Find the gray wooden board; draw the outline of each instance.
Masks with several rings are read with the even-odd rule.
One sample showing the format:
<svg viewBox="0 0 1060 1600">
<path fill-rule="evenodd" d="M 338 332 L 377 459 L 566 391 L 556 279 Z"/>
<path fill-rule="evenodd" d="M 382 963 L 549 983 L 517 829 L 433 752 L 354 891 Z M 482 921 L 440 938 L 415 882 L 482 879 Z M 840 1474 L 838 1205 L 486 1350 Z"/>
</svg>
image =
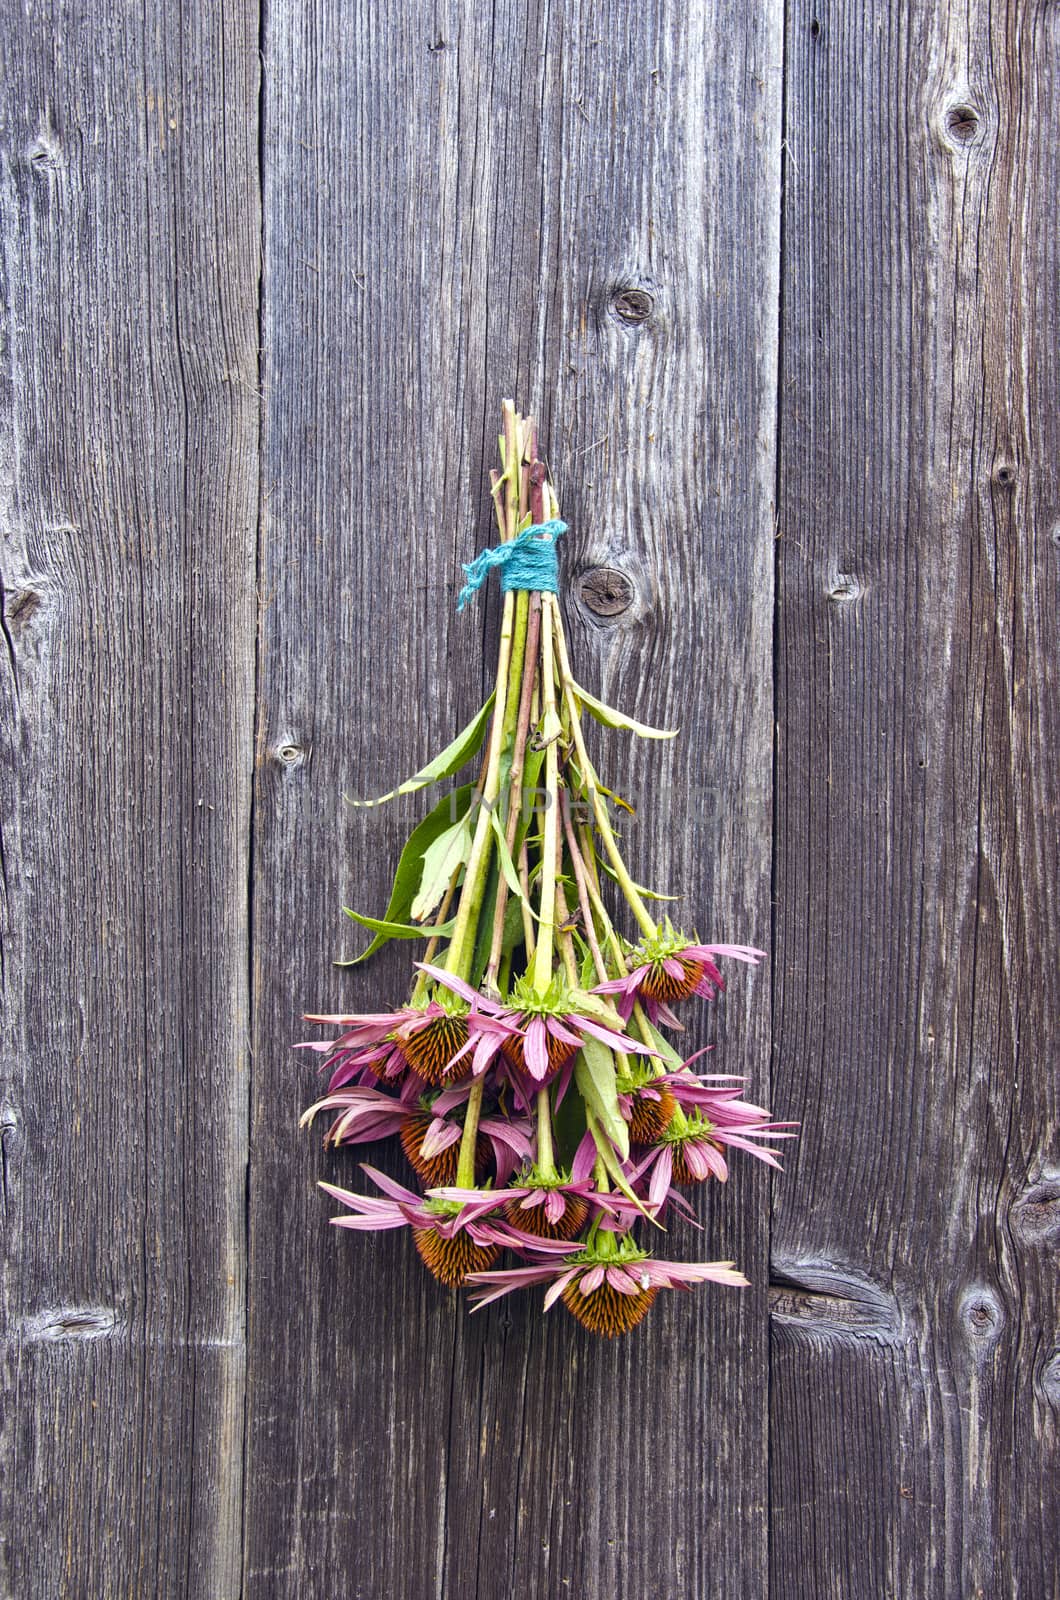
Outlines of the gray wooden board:
<svg viewBox="0 0 1060 1600">
<path fill-rule="evenodd" d="M 22 1600 L 137 1595 L 235 1596 L 239 1593 L 247 1122 L 247 913 L 259 411 L 256 392 L 259 253 L 256 14 L 232 6 L 148 19 L 133 9 L 6 8 L 0 35 L 0 299 L 0 549 L 4 626 L 0 655 L 4 1019 L 0 1127 L 3 1143 L 3 1593 Z"/>
<path fill-rule="evenodd" d="M 622 1596 L 1049 1596 L 1059 1592 L 1054 1491 L 1060 1352 L 1055 1294 L 1058 803 L 1058 7 L 757 5 L 361 5 L 208 4 L 184 14 L 0 7 L 0 882 L 3 1471 L 0 1589 L 20 1596 Z M 806 1132 L 776 1184 L 769 1288 L 770 1186 L 757 1166 L 700 1199 L 704 1236 L 675 1225 L 666 1251 L 737 1257 L 754 1289 L 668 1297 L 621 1347 L 602 1346 L 527 1295 L 474 1316 L 424 1274 L 404 1237 L 336 1234 L 318 1177 L 360 1182 L 354 1153 L 328 1154 L 295 1123 L 315 1088 L 312 1060 L 290 1052 L 300 1010 L 400 1001 L 410 947 L 345 973 L 330 961 L 359 947 L 340 904 L 380 910 L 401 839 L 423 808 L 352 812 L 342 795 L 386 788 L 465 722 L 488 686 L 497 597 L 456 618 L 458 564 L 493 537 L 485 489 L 502 395 L 537 411 L 567 520 L 565 607 L 576 671 L 610 700 L 684 730 L 674 747 L 596 740 L 604 770 L 641 808 L 627 839 L 640 878 L 685 890 L 684 916 L 706 935 L 773 943 L 774 972 L 737 975 L 723 1004 L 689 1033 Z"/>
<path fill-rule="evenodd" d="M 769 938 L 774 430 L 780 158 L 780 6 L 611 7 L 467 4 L 420 13 L 414 7 L 269 5 L 265 50 L 265 383 L 260 690 L 254 896 L 255 1046 L 251 1152 L 247 1591 L 265 1595 L 621 1596 L 761 1593 L 765 1580 L 767 1173 L 743 1169 L 705 1211 L 706 1235 L 677 1227 L 664 1244 L 685 1259 L 734 1254 L 756 1280 L 752 1291 L 673 1297 L 620 1349 L 590 1341 L 560 1309 L 545 1322 L 530 1295 L 478 1315 L 426 1278 L 406 1237 L 337 1234 L 316 1178 L 362 1183 L 355 1150 L 325 1156 L 318 1136 L 295 1137 L 293 1120 L 314 1089 L 312 1065 L 289 1055 L 293 1011 L 399 1002 L 408 980 L 407 946 L 345 974 L 327 964 L 359 941 L 338 919 L 340 903 L 381 910 L 400 840 L 421 807 L 352 813 L 342 794 L 380 792 L 445 741 L 480 702 L 494 645 L 496 604 L 456 617 L 458 563 L 493 538 L 486 488 L 502 395 L 536 411 L 571 533 L 563 549 L 574 657 L 584 680 L 652 720 L 675 717 L 685 731 L 677 748 L 634 750 L 612 735 L 605 768 L 644 803 L 629 840 L 640 871 L 685 889 L 687 914 L 706 936 Z M 725 1064 L 768 1094 L 769 980 L 766 970 L 735 981 L 721 1020 Z M 636 600 L 602 628 L 571 599 L 579 573 L 604 564 L 630 574 Z M 633 287 L 653 296 L 647 321 L 624 323 L 614 297 Z"/>
<path fill-rule="evenodd" d="M 776 1200 L 773 1388 L 773 1591 L 779 1596 L 1052 1596 L 1059 1592 L 1056 1429 L 1060 1384 L 1055 1257 L 1060 1180 L 1056 1114 L 1058 813 L 1057 586 L 1060 498 L 1058 241 L 1060 14 L 1056 7 L 816 6 L 799 1 L 788 9 L 778 634 L 776 1098 L 805 1115 L 805 1139 Z"/>
</svg>

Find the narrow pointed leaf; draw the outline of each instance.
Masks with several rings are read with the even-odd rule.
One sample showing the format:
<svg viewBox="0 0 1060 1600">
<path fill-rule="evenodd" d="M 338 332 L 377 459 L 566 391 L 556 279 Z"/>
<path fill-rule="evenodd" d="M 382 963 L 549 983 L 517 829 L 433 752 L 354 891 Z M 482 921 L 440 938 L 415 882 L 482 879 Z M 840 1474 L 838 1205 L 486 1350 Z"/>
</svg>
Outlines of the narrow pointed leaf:
<svg viewBox="0 0 1060 1600">
<path fill-rule="evenodd" d="M 642 738 L 664 740 L 675 738 L 679 730 L 662 730 L 643 723 L 614 708 L 610 707 L 574 683 L 572 690 L 581 707 L 588 711 L 596 720 L 611 728 L 629 731 Z"/>
<path fill-rule="evenodd" d="M 500 821 L 497 808 L 493 808 L 490 813 L 490 820 L 495 839 L 500 869 L 510 893 L 521 901 L 525 898 L 519 878 L 506 842 L 505 831 Z"/>
<path fill-rule="evenodd" d="M 675 901 L 683 897 L 677 895 L 666 894 L 651 889 L 639 884 L 633 884 L 636 891 L 644 898 L 657 901 Z M 605 862 L 601 862 L 602 869 L 613 881 L 618 882 L 617 877 L 612 868 Z"/>
<path fill-rule="evenodd" d="M 613 1053 L 608 1047 L 591 1037 L 586 1037 L 575 1063 L 575 1081 L 586 1106 L 624 1159 L 629 1157 L 629 1131 L 619 1106 Z"/>
<path fill-rule="evenodd" d="M 343 913 L 362 926 L 378 935 L 384 936 L 384 940 L 401 939 L 431 938 L 435 936 L 448 937 L 453 931 L 455 924 L 455 918 L 439 926 L 431 925 L 398 923 L 361 914 L 344 906 Z M 354 965 L 367 957 L 367 951 L 360 956 L 338 965 Z"/>
<path fill-rule="evenodd" d="M 464 730 L 441 752 L 415 774 L 391 791 L 375 799 L 365 800 L 348 799 L 349 804 L 361 808 L 378 806 L 400 795 L 411 793 L 455 773 L 478 752 L 484 740 L 494 700 L 492 693 L 483 706 Z"/>
</svg>

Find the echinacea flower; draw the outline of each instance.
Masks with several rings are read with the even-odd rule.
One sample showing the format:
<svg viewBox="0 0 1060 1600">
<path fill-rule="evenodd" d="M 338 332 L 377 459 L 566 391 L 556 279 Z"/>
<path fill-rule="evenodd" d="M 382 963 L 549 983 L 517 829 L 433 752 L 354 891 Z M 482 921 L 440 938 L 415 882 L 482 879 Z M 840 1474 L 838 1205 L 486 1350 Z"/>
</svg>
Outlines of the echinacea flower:
<svg viewBox="0 0 1060 1600">
<path fill-rule="evenodd" d="M 569 1173 L 546 1177 L 535 1168 L 523 1173 L 519 1181 L 505 1188 L 494 1190 L 469 1190 L 452 1187 L 435 1187 L 429 1191 L 432 1196 L 469 1207 L 478 1218 L 500 1210 L 515 1234 L 505 1229 L 504 1238 L 514 1248 L 521 1248 L 523 1241 L 540 1237 L 570 1241 L 580 1234 L 593 1208 L 611 1212 L 616 1209 L 610 1195 L 599 1192 L 591 1181 L 575 1182 Z"/>
<path fill-rule="evenodd" d="M 293 1048 L 309 1050 L 324 1055 L 323 1068 L 331 1068 L 329 1090 L 334 1090 L 354 1082 L 370 1082 L 374 1077 L 392 1081 L 401 1078 L 407 1071 L 407 1061 L 392 1036 L 396 1026 L 412 1014 L 410 1007 L 405 1010 L 371 1014 L 307 1014 L 303 1020 L 321 1024 L 342 1026 L 345 1030 L 337 1039 L 299 1042 Z"/>
<path fill-rule="evenodd" d="M 538 994 L 528 978 L 516 980 L 506 1007 L 487 1000 L 462 980 L 442 970 L 425 964 L 422 969 L 472 1006 L 471 1027 L 483 1026 L 490 1060 L 500 1051 L 514 1070 L 540 1085 L 571 1059 L 588 1036 L 620 1052 L 655 1055 L 653 1048 L 627 1036 L 616 1026 L 618 1019 L 589 992 L 573 991 L 557 973 L 544 994 Z M 476 1071 L 483 1070 L 478 1066 L 479 1050 L 475 1048 Z M 475 1014 L 477 1010 L 485 1019 L 483 1024 Z"/>
<path fill-rule="evenodd" d="M 500 1250 L 490 1230 L 482 1228 L 466 1208 L 438 1200 L 426 1200 L 370 1166 L 362 1165 L 362 1169 L 388 1197 L 363 1196 L 321 1181 L 320 1187 L 354 1213 L 330 1218 L 333 1225 L 356 1231 L 380 1231 L 409 1226 L 419 1255 L 432 1274 L 447 1287 L 459 1287 L 472 1271 L 485 1271 L 496 1259 Z"/>
<path fill-rule="evenodd" d="M 629 1138 L 634 1145 L 651 1145 L 659 1138 L 672 1121 L 677 1105 L 676 1099 L 661 1079 L 631 1085 L 628 1090 L 620 1089 L 619 1106 L 629 1125 Z"/>
<path fill-rule="evenodd" d="M 629 952 L 627 959 L 630 969 L 625 975 L 597 984 L 592 992 L 617 995 L 619 1012 L 627 1020 L 637 1000 L 643 1003 L 651 1020 L 681 1026 L 670 1009 L 671 1003 L 697 995 L 711 1001 L 726 986 L 714 957 L 737 959 L 756 966 L 766 953 L 753 947 L 731 944 L 703 944 L 675 931 L 667 920 L 653 938 L 645 938 Z"/>
<path fill-rule="evenodd" d="M 338 1114 L 325 1135 L 324 1145 L 370 1142 L 399 1133 L 408 1118 L 414 1114 L 414 1108 L 404 1096 L 394 1096 L 369 1085 L 355 1085 L 330 1092 L 312 1105 L 301 1115 L 299 1126 L 304 1127 L 310 1124 L 321 1111 L 332 1111 Z"/>
<path fill-rule="evenodd" d="M 539 1284 L 548 1284 L 543 1310 L 548 1311 L 560 1298 L 569 1312 L 588 1330 L 608 1338 L 630 1331 L 645 1317 L 660 1289 L 685 1289 L 706 1281 L 745 1287 L 748 1281 L 730 1262 L 682 1263 L 658 1260 L 637 1246 L 629 1234 L 618 1239 L 611 1235 L 572 1254 L 568 1245 L 541 1240 L 523 1252 L 534 1264 L 519 1268 L 470 1271 L 465 1281 L 475 1286 L 472 1296 L 476 1310 L 515 1290 Z"/>
<path fill-rule="evenodd" d="M 325 1136 L 325 1145 L 369 1143 L 397 1133 L 408 1162 L 427 1187 L 454 1183 L 457 1175 L 459 1146 L 463 1131 L 463 1107 L 469 1092 L 466 1082 L 436 1094 L 420 1094 L 421 1080 L 408 1076 L 397 1097 L 370 1086 L 359 1085 L 331 1092 L 305 1111 L 299 1124 L 306 1127 L 322 1110 L 339 1112 Z M 497 1182 L 504 1185 L 519 1164 L 531 1158 L 530 1122 L 524 1118 L 508 1118 L 488 1115 L 480 1118 L 476 1142 L 475 1179 L 483 1179 L 489 1169 L 491 1154 Z"/>
<path fill-rule="evenodd" d="M 682 1071 L 661 1076 L 656 1082 L 671 1095 L 676 1107 L 669 1123 L 658 1135 L 653 1148 L 631 1171 L 630 1180 L 634 1183 L 650 1173 L 647 1197 L 649 1205 L 660 1206 L 669 1194 L 671 1184 L 689 1185 L 713 1178 L 725 1183 L 729 1169 L 721 1148 L 740 1149 L 778 1170 L 782 1170 L 774 1152 L 755 1142 L 797 1137 L 794 1124 L 769 1121 L 768 1110 L 738 1099 L 740 1079 L 711 1078 Z"/>
</svg>

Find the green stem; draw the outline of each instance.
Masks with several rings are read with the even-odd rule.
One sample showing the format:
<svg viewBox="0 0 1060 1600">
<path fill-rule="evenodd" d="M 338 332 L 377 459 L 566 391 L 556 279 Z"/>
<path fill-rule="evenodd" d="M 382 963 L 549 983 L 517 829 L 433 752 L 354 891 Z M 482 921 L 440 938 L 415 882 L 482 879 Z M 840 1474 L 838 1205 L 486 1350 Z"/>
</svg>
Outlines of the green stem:
<svg viewBox="0 0 1060 1600">
<path fill-rule="evenodd" d="M 478 1129 L 485 1083 L 485 1074 L 476 1079 L 472 1085 L 466 1107 L 464 1125 L 459 1152 L 456 1182 L 457 1187 L 470 1189 L 475 1187 L 475 1159 Z"/>
<path fill-rule="evenodd" d="M 562 883 L 557 879 L 555 890 L 555 906 L 558 931 L 557 937 L 569 984 L 572 989 L 578 988 L 580 975 L 571 931 L 568 925 L 569 915 Z M 560 864 L 557 860 L 557 874 L 560 870 Z"/>
<path fill-rule="evenodd" d="M 599 943 L 597 935 L 586 869 L 579 850 L 571 819 L 568 792 L 564 788 L 561 799 L 563 826 L 576 883 L 584 930 L 591 952 L 599 981 L 606 981 L 609 976 Z"/>
<path fill-rule="evenodd" d="M 539 932 L 534 956 L 533 981 L 536 992 L 543 995 L 551 983 L 555 921 L 556 862 L 559 822 L 558 775 L 558 757 L 557 740 L 553 737 L 546 750 L 546 806 L 543 823 Z M 555 695 L 555 665 L 553 653 L 554 629 L 549 620 L 554 608 L 554 596 L 542 594 L 543 623 L 541 631 L 541 684 L 543 724 L 546 728 L 558 720 Z"/>
<path fill-rule="evenodd" d="M 547 1178 L 555 1178 L 557 1174 L 554 1158 L 549 1090 L 544 1087 L 537 1092 L 537 1168 L 541 1175 Z"/>
<path fill-rule="evenodd" d="M 521 652 L 521 678 L 509 678 L 509 710 L 516 708 L 512 736 L 512 750 L 507 798 L 506 842 L 510 854 L 515 855 L 515 844 L 523 808 L 523 777 L 539 645 L 541 612 L 539 594 L 520 592 L 517 596 L 515 649 Z M 482 985 L 487 993 L 500 993 L 499 980 L 508 889 L 506 879 L 502 875 L 498 881 L 490 953 Z M 521 633 L 520 626 L 519 602 L 525 602 Z M 522 906 L 524 927 L 529 915 L 525 901 Z"/>
<path fill-rule="evenodd" d="M 507 679 L 512 650 L 514 622 L 514 593 L 508 592 L 504 601 L 496 680 L 496 695 L 485 779 L 482 786 L 479 811 L 472 845 L 467 864 L 451 943 L 447 956 L 446 969 L 455 976 L 467 979 L 473 957 L 478 917 L 484 895 L 493 841 L 490 811 L 499 796 L 501 760 L 507 696 Z"/>
<path fill-rule="evenodd" d="M 616 878 L 637 922 L 647 937 L 656 936 L 657 927 L 626 868 L 612 830 L 604 799 L 598 790 L 596 774 L 585 746 L 577 701 L 572 688 L 572 681 L 560 616 L 553 597 L 549 595 L 549 611 L 559 664 L 562 687 L 583 780 L 593 812 L 597 828 L 602 838 Z"/>
</svg>

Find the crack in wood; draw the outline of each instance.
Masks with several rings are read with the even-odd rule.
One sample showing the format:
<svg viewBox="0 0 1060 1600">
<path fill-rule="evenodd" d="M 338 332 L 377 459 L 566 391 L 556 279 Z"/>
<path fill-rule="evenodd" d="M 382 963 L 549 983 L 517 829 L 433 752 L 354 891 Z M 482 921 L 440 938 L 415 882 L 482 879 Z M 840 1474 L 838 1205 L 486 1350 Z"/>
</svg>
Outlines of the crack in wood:
<svg viewBox="0 0 1060 1600">
<path fill-rule="evenodd" d="M 768 1291 L 769 1313 L 773 1323 L 817 1336 L 863 1340 L 897 1346 L 905 1344 L 904 1320 L 896 1297 L 863 1276 L 819 1262 L 788 1262 L 774 1264 Z"/>
</svg>

